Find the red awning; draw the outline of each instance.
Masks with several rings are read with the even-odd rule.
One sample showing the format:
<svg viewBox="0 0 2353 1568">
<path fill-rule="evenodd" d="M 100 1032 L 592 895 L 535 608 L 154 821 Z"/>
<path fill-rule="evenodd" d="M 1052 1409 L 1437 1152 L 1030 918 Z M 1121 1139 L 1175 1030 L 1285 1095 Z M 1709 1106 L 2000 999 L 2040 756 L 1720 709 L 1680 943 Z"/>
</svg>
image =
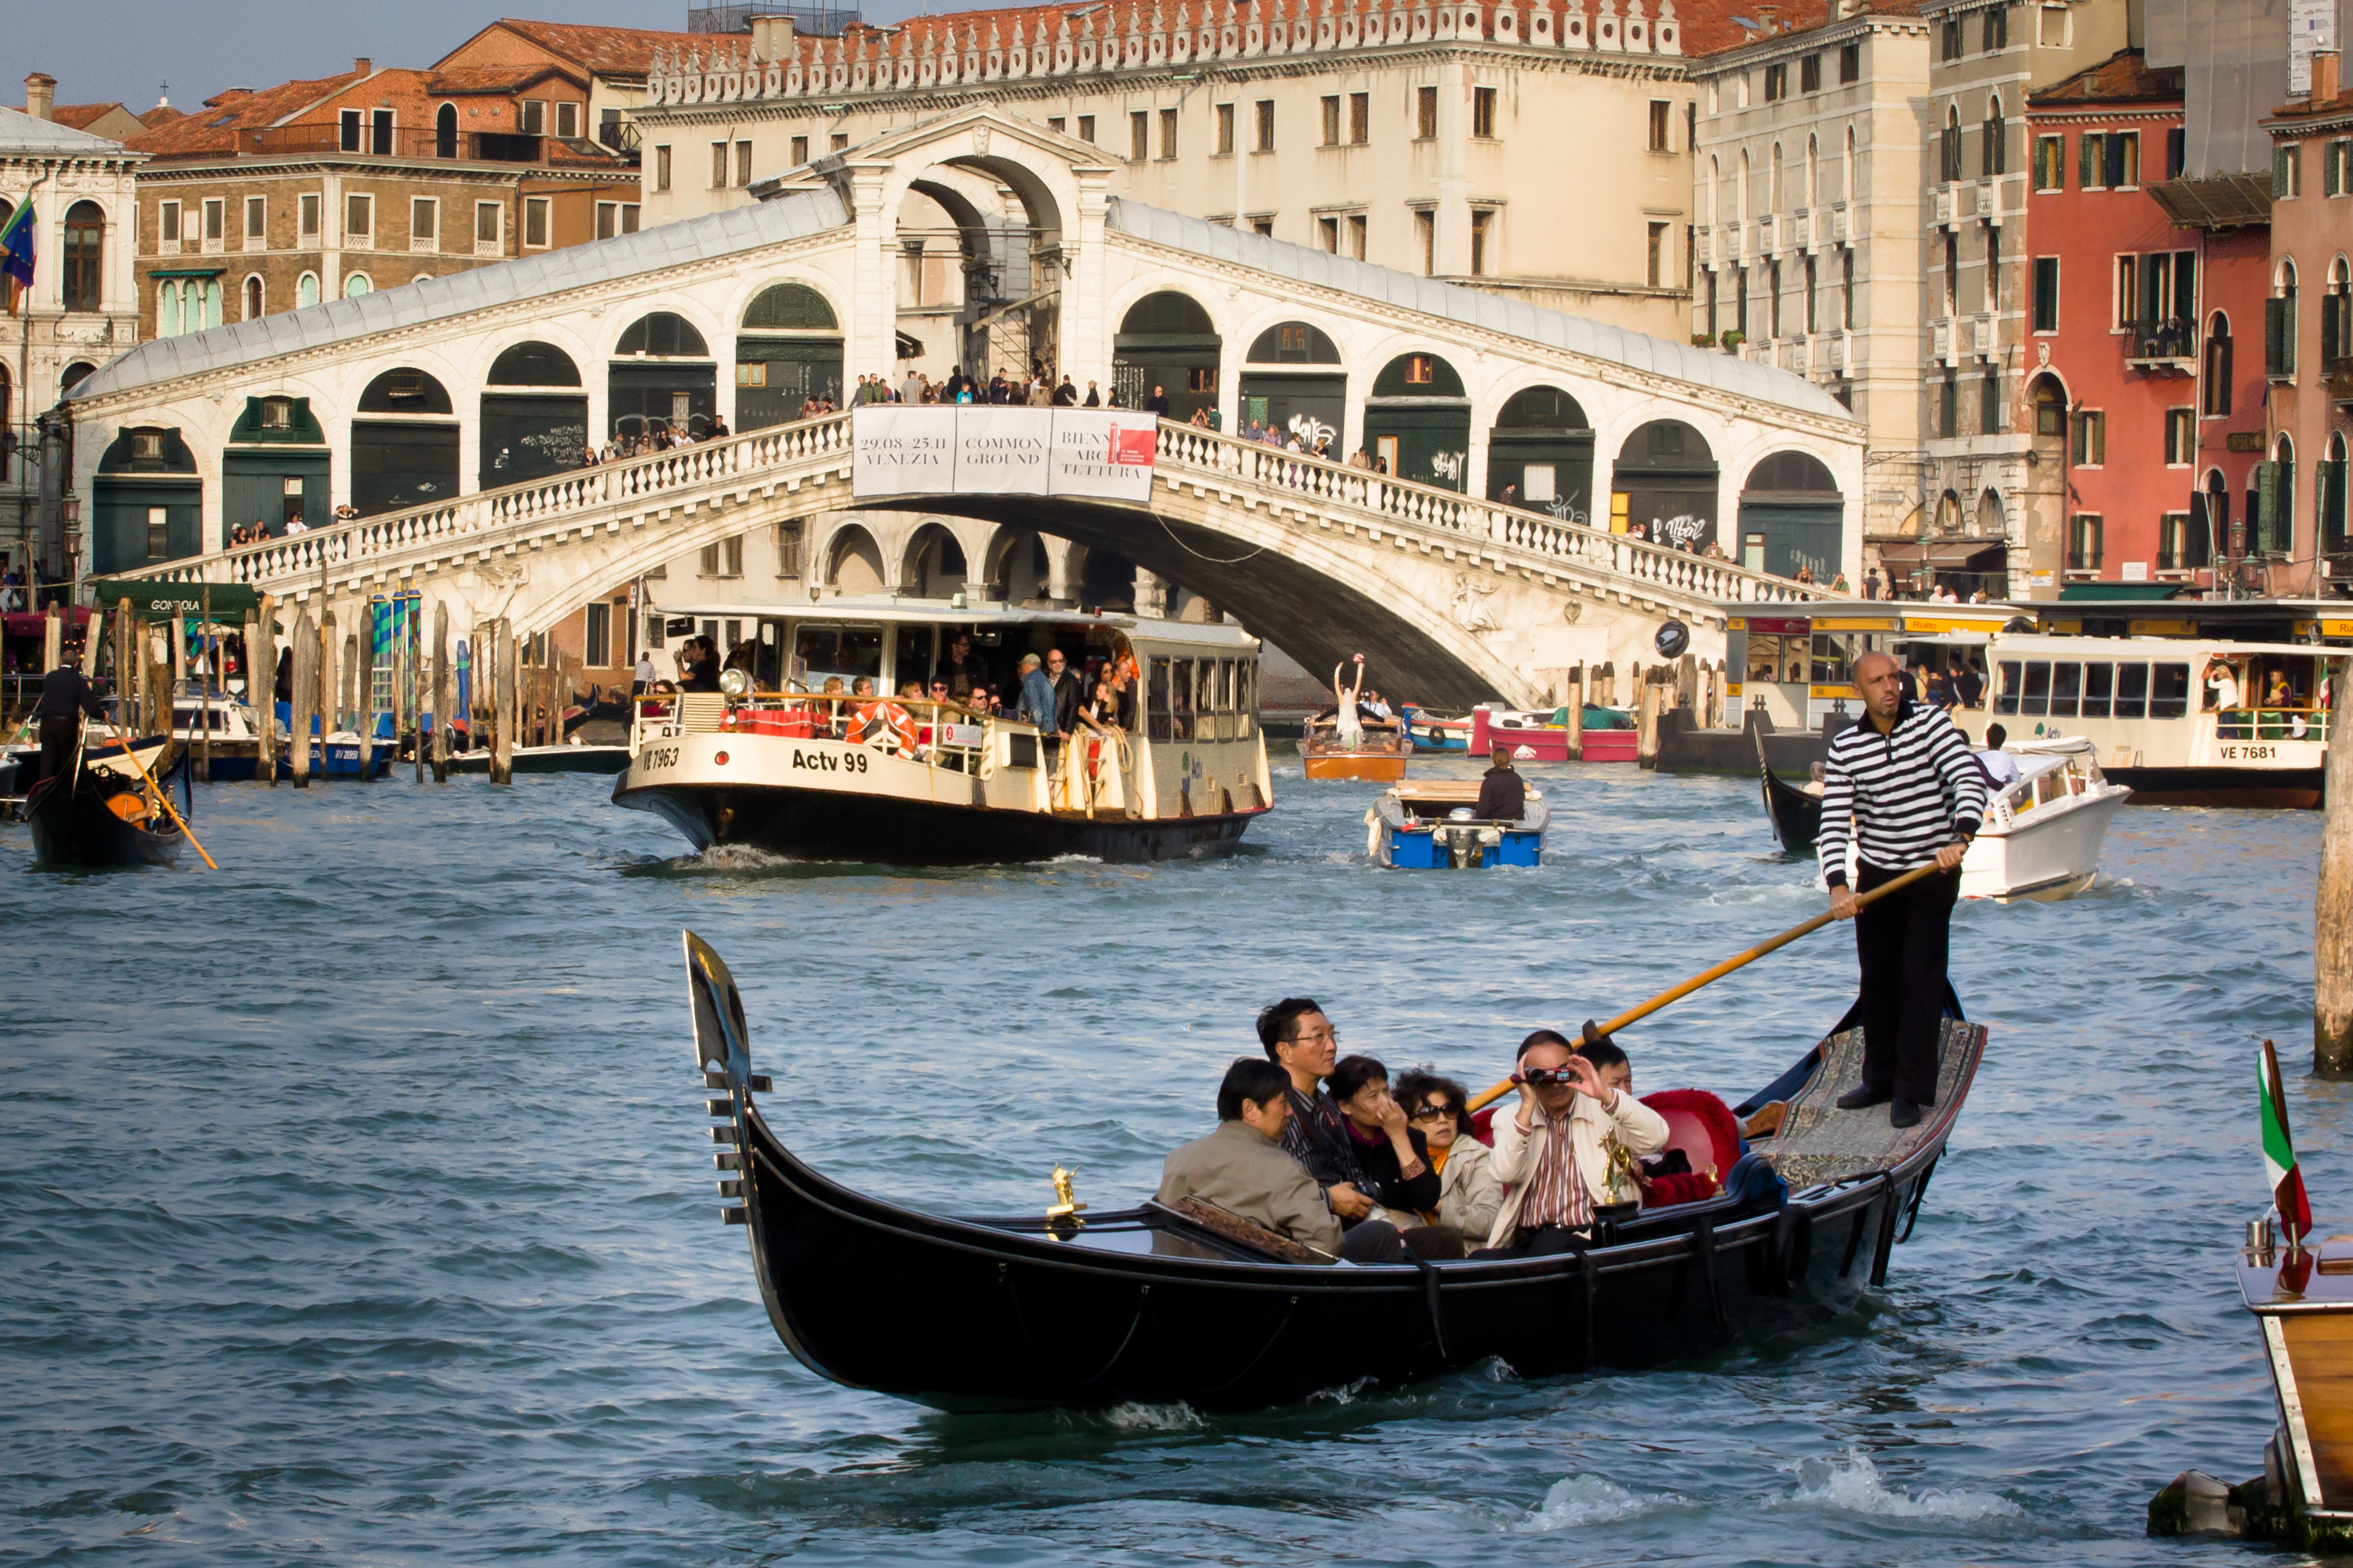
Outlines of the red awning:
<svg viewBox="0 0 2353 1568">
<path fill-rule="evenodd" d="M 14 612 L 0 617 L 0 623 L 5 623 L 5 635 L 11 637 L 44 637 L 46 633 L 48 616 L 46 612 Z M 81 628 L 90 620 L 90 611 L 87 606 L 72 606 L 62 612 L 67 629 L 73 630 Z"/>
</svg>

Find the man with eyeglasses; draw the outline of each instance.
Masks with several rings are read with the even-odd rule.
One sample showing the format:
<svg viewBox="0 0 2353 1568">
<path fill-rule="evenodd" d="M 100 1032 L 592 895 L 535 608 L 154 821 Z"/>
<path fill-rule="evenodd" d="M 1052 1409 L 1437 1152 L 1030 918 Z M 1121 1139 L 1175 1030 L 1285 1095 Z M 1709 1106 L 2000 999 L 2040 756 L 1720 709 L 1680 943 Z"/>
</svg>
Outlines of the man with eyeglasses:
<svg viewBox="0 0 2353 1568">
<path fill-rule="evenodd" d="M 1670 1133 L 1665 1120 L 1630 1093 L 1631 1072 L 1623 1053 L 1605 1040 L 1588 1047 L 1614 1058 L 1602 1069 L 1554 1031 L 1539 1030 L 1524 1039 L 1511 1080 L 1518 1087 L 1519 1101 L 1514 1116 L 1495 1120 L 1490 1169 L 1506 1191 L 1484 1249 L 1472 1255 L 1478 1258 L 1541 1257 L 1582 1250 L 1588 1243 L 1596 1208 L 1635 1199 L 1634 1192 L 1620 1190 L 1620 1170 L 1614 1169 L 1609 1146 L 1613 1142 L 1630 1159 L 1663 1149 Z M 1623 1071 L 1623 1090 L 1607 1080 Z"/>
<path fill-rule="evenodd" d="M 1266 1057 L 1287 1075 L 1290 1113 L 1282 1129 L 1282 1146 L 1305 1168 L 1345 1227 L 1339 1254 L 1353 1261 L 1393 1261 L 1403 1256 L 1403 1244 L 1394 1226 L 1372 1217 L 1378 1206 L 1355 1154 L 1339 1105 L 1322 1085 L 1336 1065 L 1337 1032 L 1313 998 L 1287 997 L 1261 1011 L 1255 1023 Z"/>
</svg>

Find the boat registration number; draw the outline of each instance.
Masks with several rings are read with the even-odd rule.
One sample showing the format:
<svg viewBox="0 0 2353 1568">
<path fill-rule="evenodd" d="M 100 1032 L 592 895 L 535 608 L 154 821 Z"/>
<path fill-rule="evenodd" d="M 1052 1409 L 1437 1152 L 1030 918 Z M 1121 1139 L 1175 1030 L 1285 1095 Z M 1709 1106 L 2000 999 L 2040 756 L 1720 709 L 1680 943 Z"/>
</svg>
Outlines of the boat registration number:
<svg viewBox="0 0 2353 1568">
<path fill-rule="evenodd" d="M 2277 747 L 2269 745 L 2225 745 L 2219 748 L 2220 758 L 2225 762 L 2274 760 L 2278 755 Z"/>
<path fill-rule="evenodd" d="M 681 750 L 677 747 L 663 747 L 659 748 L 648 748 L 643 753 L 644 767 L 648 772 L 677 766 Z"/>
<path fill-rule="evenodd" d="M 807 752 L 796 747 L 793 756 L 793 768 L 865 773 L 871 769 L 869 754 L 861 749 L 854 749 L 843 753 L 819 752 Z"/>
</svg>

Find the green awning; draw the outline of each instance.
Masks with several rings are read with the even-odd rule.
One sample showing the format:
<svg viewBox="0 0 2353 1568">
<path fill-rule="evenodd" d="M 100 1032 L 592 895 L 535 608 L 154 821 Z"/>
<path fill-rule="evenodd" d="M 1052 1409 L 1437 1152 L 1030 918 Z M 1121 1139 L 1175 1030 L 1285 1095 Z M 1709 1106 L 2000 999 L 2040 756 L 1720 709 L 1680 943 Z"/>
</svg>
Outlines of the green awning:
<svg viewBox="0 0 2353 1568">
<path fill-rule="evenodd" d="M 259 608 L 258 591 L 246 584 L 168 583 L 150 580 L 100 580 L 93 584 L 100 604 L 111 606 L 127 600 L 139 619 L 160 620 L 204 615 L 208 598 L 210 615 L 215 621 L 237 622 Z"/>
<path fill-rule="evenodd" d="M 216 266 L 206 268 L 152 268 L 148 275 L 151 279 L 208 278 L 221 276 L 225 271 L 225 267 Z"/>
<path fill-rule="evenodd" d="M 2180 584 L 2166 583 L 2142 584 L 2115 583 L 2085 583 L 2063 585 L 2059 597 L 2060 601 L 2071 603 L 2103 601 L 2141 603 L 2173 599 L 2180 590 Z"/>
</svg>

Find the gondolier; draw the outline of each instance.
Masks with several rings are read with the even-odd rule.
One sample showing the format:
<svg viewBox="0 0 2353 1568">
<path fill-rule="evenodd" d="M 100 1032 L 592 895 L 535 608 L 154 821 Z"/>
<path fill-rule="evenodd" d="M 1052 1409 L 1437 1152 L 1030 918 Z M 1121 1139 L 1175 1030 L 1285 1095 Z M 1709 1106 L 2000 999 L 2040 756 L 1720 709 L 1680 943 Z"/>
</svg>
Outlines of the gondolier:
<svg viewBox="0 0 2353 1568">
<path fill-rule="evenodd" d="M 1945 712 L 1903 695 L 1901 668 L 1893 658 L 1874 651 L 1856 659 L 1852 677 L 1866 706 L 1863 717 L 1835 736 L 1829 746 L 1818 853 L 1836 917 L 1855 920 L 1865 1049 L 1861 1087 L 1838 1098 L 1841 1109 L 1854 1110 L 1891 1102 L 1891 1123 L 1911 1127 L 1936 1100 L 1950 916 L 1959 890 L 1958 867 L 1982 820 L 1988 790 L 1966 738 Z M 1944 869 L 1880 900 L 1858 916 L 1855 897 L 1932 862 Z M 1857 888 L 1849 887 L 1849 842 L 1855 849 Z"/>
<path fill-rule="evenodd" d="M 49 670 L 43 680 L 42 692 L 32 715 L 37 720 L 41 753 L 40 778 L 61 776 L 71 769 L 71 757 L 79 741 L 81 717 L 105 718 L 105 703 L 79 670 L 69 663 Z"/>
</svg>

